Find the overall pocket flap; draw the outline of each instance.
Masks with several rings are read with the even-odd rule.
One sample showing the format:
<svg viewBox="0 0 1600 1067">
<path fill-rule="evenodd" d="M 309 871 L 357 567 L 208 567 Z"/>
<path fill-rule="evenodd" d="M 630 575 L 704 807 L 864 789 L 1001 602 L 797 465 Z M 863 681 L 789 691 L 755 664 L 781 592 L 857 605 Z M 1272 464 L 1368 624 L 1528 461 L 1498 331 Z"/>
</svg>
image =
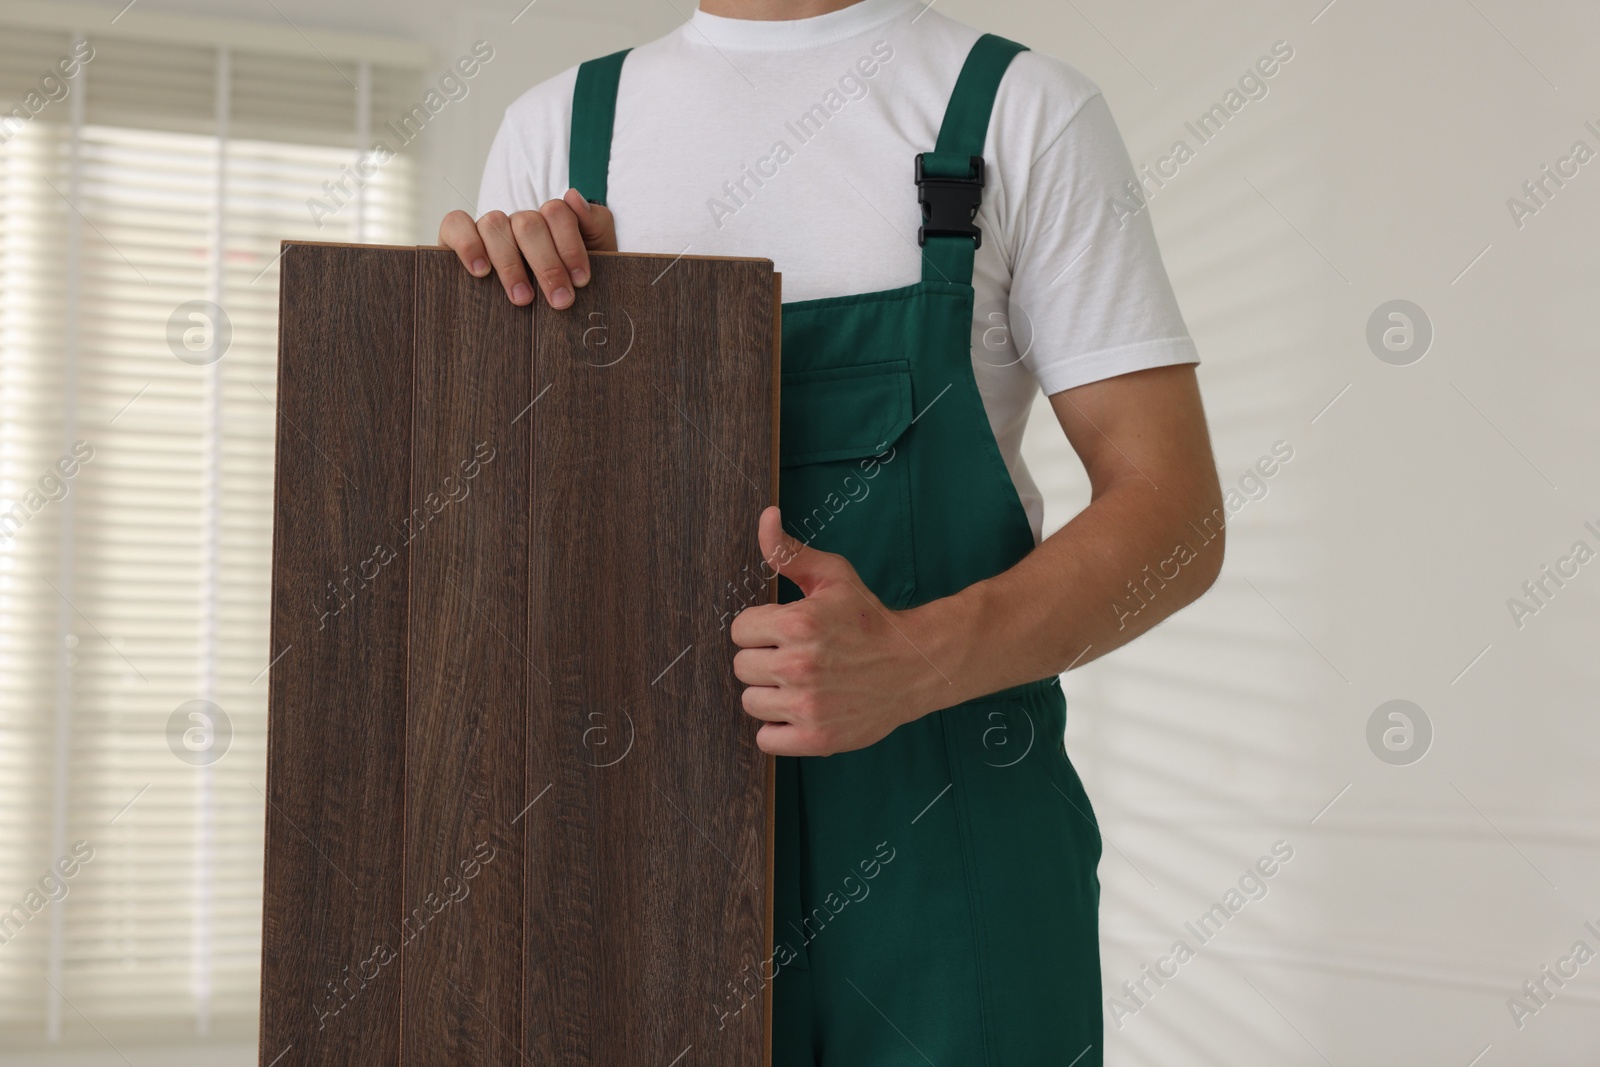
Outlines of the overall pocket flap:
<svg viewBox="0 0 1600 1067">
<path fill-rule="evenodd" d="M 896 360 L 782 375 L 781 383 L 780 466 L 789 466 L 879 455 L 901 436 L 912 422 L 911 374 L 908 360 Z"/>
</svg>

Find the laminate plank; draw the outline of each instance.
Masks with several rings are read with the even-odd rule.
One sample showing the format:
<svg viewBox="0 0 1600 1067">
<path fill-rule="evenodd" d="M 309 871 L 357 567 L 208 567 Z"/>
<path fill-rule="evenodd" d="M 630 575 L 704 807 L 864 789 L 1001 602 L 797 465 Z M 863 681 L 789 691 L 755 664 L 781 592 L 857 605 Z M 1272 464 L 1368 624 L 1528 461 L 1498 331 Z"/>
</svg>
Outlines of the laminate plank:
<svg viewBox="0 0 1600 1067">
<path fill-rule="evenodd" d="M 768 262 L 596 254 L 593 280 L 568 312 L 510 306 L 493 280 L 469 278 L 443 250 L 293 245 L 284 254 L 273 607 L 273 669 L 270 712 L 261 1064 L 673 1063 L 767 1064 L 771 990 L 755 977 L 771 958 L 772 770 L 740 708 L 726 625 L 739 606 L 773 598 L 776 582 L 762 582 L 754 517 L 777 497 L 777 278 Z"/>
<path fill-rule="evenodd" d="M 497 282 L 467 275 L 453 252 L 419 249 L 417 255 L 416 395 L 411 457 L 412 507 L 406 521 L 411 580 L 410 686 L 406 736 L 403 967 L 404 987 L 404 1062 L 414 1064 L 491 1064 L 519 1062 L 522 1043 L 521 982 L 525 861 L 519 815 L 526 803 L 523 791 L 527 736 L 526 692 L 530 683 L 543 685 L 527 661 L 528 511 L 532 311 L 512 305 Z"/>
<path fill-rule="evenodd" d="M 729 587 L 759 573 L 758 513 L 775 500 L 776 279 L 769 262 L 595 255 L 593 279 L 564 313 L 540 305 L 535 312 L 532 512 L 530 541 L 531 655 L 551 684 L 530 686 L 527 796 L 549 792 L 528 814 L 529 891 L 526 966 L 528 1053 L 533 1062 L 569 1067 L 676 1061 L 745 1067 L 768 1062 L 770 988 L 751 988 L 752 1006 L 727 1018 L 730 991 L 770 957 L 772 761 L 754 746 L 754 729 L 742 712 L 726 629 Z M 755 579 L 755 602 L 772 597 L 773 585 Z"/>
<path fill-rule="evenodd" d="M 260 1061 L 277 1067 L 394 1065 L 399 1054 L 400 980 L 390 954 L 401 915 L 400 874 L 408 583 L 405 565 L 394 562 L 396 524 L 408 511 L 407 456 L 411 424 L 415 257 L 382 250 L 289 244 L 282 258 L 271 649 L 277 659 L 270 680 Z"/>
</svg>

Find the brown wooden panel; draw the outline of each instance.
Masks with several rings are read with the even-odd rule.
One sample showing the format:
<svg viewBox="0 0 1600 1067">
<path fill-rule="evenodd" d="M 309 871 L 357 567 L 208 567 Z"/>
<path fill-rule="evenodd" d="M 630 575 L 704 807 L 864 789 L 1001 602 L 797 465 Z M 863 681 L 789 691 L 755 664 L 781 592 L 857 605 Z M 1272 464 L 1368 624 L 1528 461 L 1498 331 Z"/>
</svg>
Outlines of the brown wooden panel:
<svg viewBox="0 0 1600 1067">
<path fill-rule="evenodd" d="M 776 498 L 777 279 L 768 262 L 597 254 L 594 279 L 570 311 L 511 307 L 494 280 L 470 278 L 441 250 L 295 245 L 284 254 L 273 609 L 275 655 L 271 692 L 261 1061 L 264 1065 L 674 1062 L 749 1066 L 768 1061 L 769 998 L 721 1024 L 729 989 L 771 956 L 772 769 L 740 709 L 726 619 L 761 570 L 755 516 Z"/>
<path fill-rule="evenodd" d="M 536 308 L 531 553 L 531 657 L 549 682 L 531 686 L 527 796 L 540 798 L 528 813 L 527 1051 L 532 1062 L 555 1065 L 670 1064 L 692 1046 L 685 1063 L 747 1067 L 767 1061 L 769 1009 L 747 1010 L 724 1029 L 717 1009 L 742 971 L 770 957 L 771 761 L 754 746 L 754 731 L 742 712 L 725 620 L 726 589 L 760 566 L 756 521 L 761 508 L 775 501 L 776 280 L 769 262 L 633 256 L 596 256 L 593 279 L 567 312 Z"/>
<path fill-rule="evenodd" d="M 418 256 L 415 420 L 412 453 L 412 508 L 406 522 L 412 585 L 409 707 L 407 731 L 404 891 L 404 1062 L 411 1064 L 511 1064 L 520 1059 L 524 856 L 521 821 L 526 753 L 528 501 L 532 311 L 511 305 L 497 281 L 468 276 L 453 252 L 422 249 Z"/>
<path fill-rule="evenodd" d="M 395 559 L 398 523 L 408 510 L 414 255 L 330 246 L 290 245 L 282 258 L 272 619 L 273 668 L 270 681 L 260 1062 L 278 1067 L 392 1065 L 398 1061 L 400 980 L 392 959 L 401 910 L 400 872 L 408 580 L 404 563 Z"/>
</svg>

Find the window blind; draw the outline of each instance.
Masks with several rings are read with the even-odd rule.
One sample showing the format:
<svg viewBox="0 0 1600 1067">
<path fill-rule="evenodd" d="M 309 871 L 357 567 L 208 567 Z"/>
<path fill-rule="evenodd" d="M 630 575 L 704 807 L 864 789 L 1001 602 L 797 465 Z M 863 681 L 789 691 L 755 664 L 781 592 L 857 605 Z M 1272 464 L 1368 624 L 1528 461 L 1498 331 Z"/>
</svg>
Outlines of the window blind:
<svg viewBox="0 0 1600 1067">
<path fill-rule="evenodd" d="M 0 24 L 0 110 L 21 106 L 0 144 L 0 1033 L 48 1038 L 136 1031 L 154 1037 L 251 1027 L 257 1010 L 266 697 L 272 512 L 277 256 L 282 238 L 406 243 L 415 209 L 412 163 L 404 153 L 374 168 L 358 190 L 347 181 L 381 116 L 403 113 L 415 101 L 419 71 L 400 66 L 131 39 L 94 39 Z M 226 717 L 213 716 L 214 763 L 180 743 L 195 721 L 173 713 L 194 700 L 212 701 Z M 75 47 L 90 56 L 76 76 L 28 98 Z M 209 341 L 230 337 L 221 357 L 208 362 Z"/>
</svg>

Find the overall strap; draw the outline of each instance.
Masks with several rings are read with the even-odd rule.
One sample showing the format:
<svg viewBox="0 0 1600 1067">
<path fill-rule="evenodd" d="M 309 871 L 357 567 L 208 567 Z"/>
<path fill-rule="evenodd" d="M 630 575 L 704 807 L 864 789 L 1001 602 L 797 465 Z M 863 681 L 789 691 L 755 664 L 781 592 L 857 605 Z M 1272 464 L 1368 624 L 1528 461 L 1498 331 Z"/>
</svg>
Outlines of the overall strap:
<svg viewBox="0 0 1600 1067">
<path fill-rule="evenodd" d="M 573 97 L 569 149 L 569 185 L 594 204 L 605 204 L 618 85 L 623 62 L 629 50 L 624 50 L 582 63 L 579 68 Z"/>
<path fill-rule="evenodd" d="M 972 222 L 981 203 L 984 184 L 983 152 L 996 93 L 1010 61 L 1026 47 L 989 33 L 973 44 L 947 106 L 935 150 L 917 155 L 916 176 L 924 223 L 918 235 L 923 254 L 923 280 L 971 284 L 975 249 L 981 244 L 981 233 Z"/>
</svg>

